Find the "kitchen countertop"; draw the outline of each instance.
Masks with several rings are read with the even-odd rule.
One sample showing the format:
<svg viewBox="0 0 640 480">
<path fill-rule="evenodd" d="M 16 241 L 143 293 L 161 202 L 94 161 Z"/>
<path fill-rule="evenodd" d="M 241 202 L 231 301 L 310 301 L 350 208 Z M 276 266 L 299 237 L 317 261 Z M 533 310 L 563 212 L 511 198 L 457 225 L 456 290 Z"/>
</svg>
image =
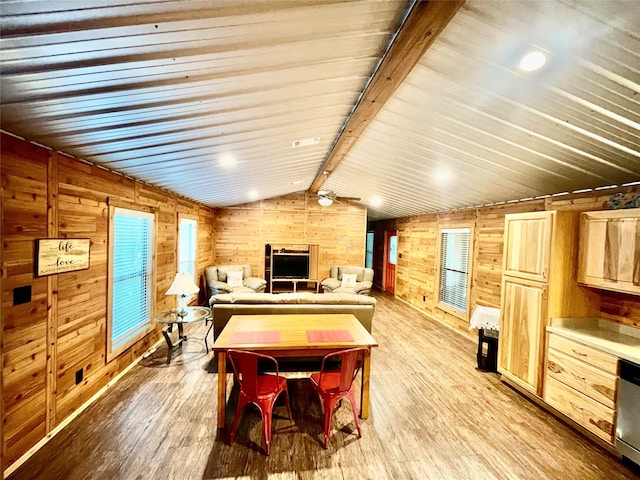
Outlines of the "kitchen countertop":
<svg viewBox="0 0 640 480">
<path fill-rule="evenodd" d="M 619 324 L 609 320 L 594 318 L 552 318 L 551 325 L 547 326 L 547 331 L 561 335 L 592 347 L 635 363 L 640 364 L 640 329 Z"/>
</svg>

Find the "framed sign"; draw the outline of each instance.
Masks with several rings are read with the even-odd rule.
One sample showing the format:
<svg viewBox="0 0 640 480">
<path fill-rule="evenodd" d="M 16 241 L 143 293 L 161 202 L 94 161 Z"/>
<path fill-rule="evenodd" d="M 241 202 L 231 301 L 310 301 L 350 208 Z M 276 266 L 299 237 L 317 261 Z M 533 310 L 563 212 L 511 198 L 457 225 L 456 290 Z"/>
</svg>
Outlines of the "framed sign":
<svg viewBox="0 0 640 480">
<path fill-rule="evenodd" d="M 77 239 L 66 238 L 62 239 L 38 239 L 36 246 L 36 275 L 41 276 L 79 270 L 89 269 L 89 265 L 90 239 Z"/>
</svg>

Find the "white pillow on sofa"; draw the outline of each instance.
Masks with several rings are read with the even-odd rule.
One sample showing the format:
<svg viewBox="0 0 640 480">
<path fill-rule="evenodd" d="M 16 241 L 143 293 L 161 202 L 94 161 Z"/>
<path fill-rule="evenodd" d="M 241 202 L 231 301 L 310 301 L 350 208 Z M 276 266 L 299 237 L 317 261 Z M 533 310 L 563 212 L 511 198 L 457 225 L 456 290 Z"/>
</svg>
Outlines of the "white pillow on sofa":
<svg viewBox="0 0 640 480">
<path fill-rule="evenodd" d="M 242 287 L 243 285 L 243 272 L 241 271 L 235 271 L 231 272 L 227 272 L 227 284 L 231 287 Z"/>
<path fill-rule="evenodd" d="M 357 274 L 343 274 L 342 277 L 342 286 L 345 287 L 354 287 L 356 286 L 356 282 Z"/>
</svg>

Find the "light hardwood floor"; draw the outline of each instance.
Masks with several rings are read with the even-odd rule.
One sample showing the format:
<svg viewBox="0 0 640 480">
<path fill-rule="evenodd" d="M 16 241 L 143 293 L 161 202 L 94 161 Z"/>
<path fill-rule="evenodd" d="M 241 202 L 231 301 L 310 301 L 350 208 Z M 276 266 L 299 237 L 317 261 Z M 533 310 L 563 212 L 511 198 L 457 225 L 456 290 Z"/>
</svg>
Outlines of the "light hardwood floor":
<svg viewBox="0 0 640 480">
<path fill-rule="evenodd" d="M 190 338 L 182 352 L 176 352 L 170 365 L 165 365 L 166 346 L 162 345 L 11 475 L 10 480 L 35 479 L 215 479 L 232 478 L 255 479 L 474 479 L 627 479 L 640 477 L 617 459 L 499 381 L 498 375 L 476 370 L 476 344 L 427 318 L 401 302 L 378 292 L 373 334 L 380 346 L 373 351 L 372 362 L 370 418 L 362 422 L 363 437 L 358 440 L 348 404 L 344 403 L 337 412 L 328 451 L 321 447 L 322 422 L 319 401 L 312 397 L 306 417 L 303 413 L 308 384 L 298 374 L 289 380 L 294 422 L 287 420 L 284 405 L 276 405 L 270 458 L 264 455 L 259 416 L 255 410 L 247 409 L 233 447 L 226 445 L 226 435 L 216 433 L 216 375 L 211 353 L 207 354 L 202 343 L 205 325 L 191 325 Z M 233 416 L 233 405 L 227 409 L 228 424 Z"/>
</svg>

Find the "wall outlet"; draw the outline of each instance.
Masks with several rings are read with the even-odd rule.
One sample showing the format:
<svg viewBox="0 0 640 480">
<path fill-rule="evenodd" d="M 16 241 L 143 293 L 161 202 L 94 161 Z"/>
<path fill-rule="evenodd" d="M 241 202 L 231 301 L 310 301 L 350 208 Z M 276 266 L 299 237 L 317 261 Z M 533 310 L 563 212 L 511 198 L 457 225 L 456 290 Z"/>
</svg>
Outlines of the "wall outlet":
<svg viewBox="0 0 640 480">
<path fill-rule="evenodd" d="M 75 384 L 77 385 L 83 381 L 83 368 L 82 368 L 75 372 Z"/>
<path fill-rule="evenodd" d="M 25 286 L 17 287 L 13 289 L 13 306 L 18 305 L 30 302 L 32 293 L 31 285 L 27 285 Z"/>
</svg>

